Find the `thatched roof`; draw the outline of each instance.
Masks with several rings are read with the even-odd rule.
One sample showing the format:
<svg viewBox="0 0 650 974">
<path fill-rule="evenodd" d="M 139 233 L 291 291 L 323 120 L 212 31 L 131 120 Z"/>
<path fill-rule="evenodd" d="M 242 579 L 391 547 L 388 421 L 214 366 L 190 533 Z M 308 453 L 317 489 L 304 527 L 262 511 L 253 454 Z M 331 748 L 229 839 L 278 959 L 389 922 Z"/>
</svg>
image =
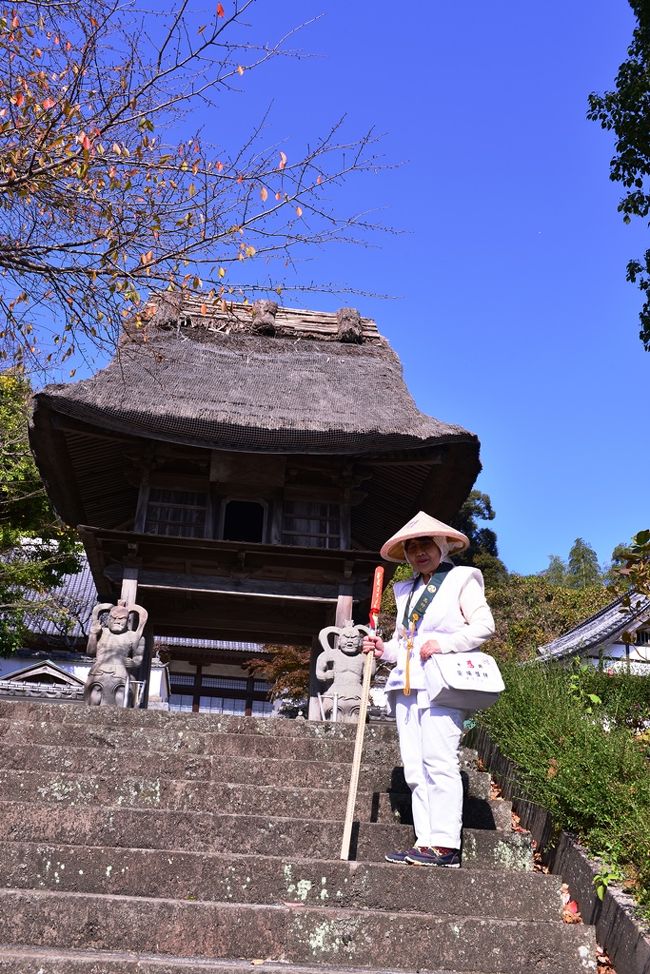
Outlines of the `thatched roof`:
<svg viewBox="0 0 650 974">
<path fill-rule="evenodd" d="M 270 309 L 242 305 L 228 306 L 200 304 L 198 299 L 184 299 L 181 307 L 169 301 L 150 306 L 148 322 L 139 330 L 132 329 L 110 365 L 92 378 L 72 384 L 49 386 L 36 396 L 36 409 L 44 407 L 106 429 L 127 430 L 133 435 L 223 450 L 360 454 L 413 449 L 453 442 L 471 443 L 478 454 L 477 437 L 458 426 L 448 424 L 420 413 L 406 388 L 399 359 L 371 321 L 349 314 L 326 314 L 288 309 Z"/>
<path fill-rule="evenodd" d="M 92 378 L 75 383 L 48 386 L 36 395 L 30 437 L 40 471 L 57 511 L 68 524 L 133 531 L 140 479 L 138 462 L 159 453 L 182 455 L 193 463 L 206 464 L 212 451 L 308 457 L 333 477 L 348 463 L 361 490 L 352 498 L 351 548 L 374 550 L 418 508 L 447 521 L 459 509 L 480 470 L 478 437 L 474 434 L 419 412 L 404 382 L 400 360 L 371 322 L 349 308 L 335 315 L 262 306 L 203 304 L 184 296 L 181 305 L 170 299 L 151 305 L 142 327 L 128 330 L 112 362 Z"/>
</svg>

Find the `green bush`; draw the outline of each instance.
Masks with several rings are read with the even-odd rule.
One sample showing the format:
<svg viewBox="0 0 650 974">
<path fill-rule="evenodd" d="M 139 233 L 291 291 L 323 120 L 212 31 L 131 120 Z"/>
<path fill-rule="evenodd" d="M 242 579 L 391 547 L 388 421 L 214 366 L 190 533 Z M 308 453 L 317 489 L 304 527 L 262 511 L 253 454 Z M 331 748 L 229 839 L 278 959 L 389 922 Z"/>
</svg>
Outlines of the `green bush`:
<svg viewBox="0 0 650 974">
<path fill-rule="evenodd" d="M 644 678 L 614 678 L 583 668 L 571 671 L 559 666 L 526 666 L 507 664 L 502 667 L 507 689 L 497 704 L 479 718 L 503 754 L 515 761 L 520 771 L 519 777 L 528 797 L 551 811 L 557 826 L 577 835 L 592 853 L 604 859 L 607 865 L 623 870 L 630 889 L 645 908 L 650 907 L 650 770 L 641 745 L 629 728 L 626 707 L 634 714 L 647 685 Z"/>
<path fill-rule="evenodd" d="M 644 679 L 637 676 L 618 672 L 612 673 L 599 671 L 591 667 L 583 667 L 580 672 L 581 683 L 587 691 L 598 695 L 602 702 L 602 709 L 608 720 L 638 733 L 650 725 L 650 664 L 648 664 L 648 678 Z"/>
</svg>

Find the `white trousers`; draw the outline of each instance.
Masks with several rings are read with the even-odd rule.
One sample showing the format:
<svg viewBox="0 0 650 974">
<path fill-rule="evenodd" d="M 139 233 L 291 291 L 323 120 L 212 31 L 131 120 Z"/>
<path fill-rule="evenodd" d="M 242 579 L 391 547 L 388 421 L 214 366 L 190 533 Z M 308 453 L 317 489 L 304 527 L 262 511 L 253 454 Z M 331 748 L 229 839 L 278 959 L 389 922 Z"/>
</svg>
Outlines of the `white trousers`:
<svg viewBox="0 0 650 974">
<path fill-rule="evenodd" d="M 417 707 L 417 690 L 407 697 L 400 691 L 395 691 L 394 707 L 406 782 L 412 791 L 412 807 L 417 846 L 438 846 L 459 849 L 461 844 L 463 791 L 458 754 L 464 719 L 464 711 L 432 706 L 422 710 Z"/>
</svg>

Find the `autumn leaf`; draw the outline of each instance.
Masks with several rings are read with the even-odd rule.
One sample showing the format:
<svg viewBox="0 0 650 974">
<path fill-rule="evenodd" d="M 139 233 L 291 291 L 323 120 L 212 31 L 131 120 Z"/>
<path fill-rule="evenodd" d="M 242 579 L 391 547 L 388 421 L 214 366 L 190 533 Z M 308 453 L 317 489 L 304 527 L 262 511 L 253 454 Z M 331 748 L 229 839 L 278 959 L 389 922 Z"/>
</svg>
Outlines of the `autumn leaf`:
<svg viewBox="0 0 650 974">
<path fill-rule="evenodd" d="M 268 197 L 268 191 L 266 187 L 262 186 L 260 192 L 261 201 L 266 202 L 266 201 Z"/>
<path fill-rule="evenodd" d="M 217 16 L 221 18 L 225 17 L 225 12 L 222 3 L 218 3 L 216 8 L 216 12 Z"/>
<path fill-rule="evenodd" d="M 569 900 L 564 907 L 562 917 L 564 923 L 571 924 L 577 924 L 582 923 L 582 919 L 578 905 L 575 900 Z"/>
<path fill-rule="evenodd" d="M 247 257 L 252 257 L 255 255 L 256 251 L 255 247 L 251 245 L 247 245 L 249 246 L 246 246 L 245 251 Z"/>
<path fill-rule="evenodd" d="M 280 153 L 280 161 L 278 167 L 279 170 L 283 170 L 285 167 L 287 162 L 287 158 L 286 154 L 282 151 Z"/>
<path fill-rule="evenodd" d="M 244 66 L 240 65 L 238 65 L 237 69 L 237 73 L 241 76 L 243 75 L 245 70 Z"/>
<path fill-rule="evenodd" d="M 208 312 L 207 306 L 204 302 L 201 306 L 200 310 L 202 315 L 206 316 Z"/>
<path fill-rule="evenodd" d="M 225 277 L 226 271 L 224 267 L 219 267 L 218 271 L 218 275 L 221 280 Z"/>
<path fill-rule="evenodd" d="M 220 172 L 224 169 L 224 165 L 221 161 L 217 161 L 216 166 L 217 171 Z"/>
<path fill-rule="evenodd" d="M 52 97 L 48 97 L 42 102 L 42 106 L 43 110 L 49 110 L 55 106 L 56 102 Z"/>
<path fill-rule="evenodd" d="M 296 214 L 299 218 L 303 215 L 303 211 L 301 207 L 297 205 L 296 210 Z"/>
</svg>

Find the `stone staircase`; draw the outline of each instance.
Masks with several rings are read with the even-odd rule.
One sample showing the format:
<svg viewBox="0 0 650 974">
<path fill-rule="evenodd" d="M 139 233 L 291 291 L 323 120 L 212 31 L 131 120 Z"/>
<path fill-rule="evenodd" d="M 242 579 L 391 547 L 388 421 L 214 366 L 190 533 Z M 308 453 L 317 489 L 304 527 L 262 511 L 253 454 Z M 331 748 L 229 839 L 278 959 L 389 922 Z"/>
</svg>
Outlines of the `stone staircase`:
<svg viewBox="0 0 650 974">
<path fill-rule="evenodd" d="M 237 974 L 254 968 L 262 972 L 430 972 L 434 974 L 582 974 L 596 969 L 593 928 L 561 923 L 560 878 L 533 872 L 528 836 L 511 831 L 509 803 L 489 798 L 489 777 L 475 768 L 472 752 L 462 752 L 466 790 L 462 870 L 393 866 L 382 861 L 385 850 L 412 845 L 408 796 L 399 767 L 394 727 L 374 724 L 367 728 L 353 839 L 354 862 L 338 860 L 355 728 L 347 726 L 291 721 L 0 702 L 0 974 Z"/>
</svg>

